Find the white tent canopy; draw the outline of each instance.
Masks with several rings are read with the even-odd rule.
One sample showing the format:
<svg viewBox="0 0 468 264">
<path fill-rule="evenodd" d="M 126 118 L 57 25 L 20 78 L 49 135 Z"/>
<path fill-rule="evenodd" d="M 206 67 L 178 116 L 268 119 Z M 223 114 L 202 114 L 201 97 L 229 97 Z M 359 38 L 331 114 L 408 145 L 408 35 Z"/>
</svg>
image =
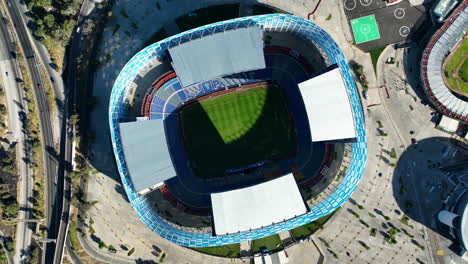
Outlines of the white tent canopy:
<svg viewBox="0 0 468 264">
<path fill-rule="evenodd" d="M 352 111 L 345 84 L 340 72 L 340 68 L 336 68 L 299 84 L 299 88 L 305 105 L 310 127 L 313 142 L 355 138 L 356 134 Z"/>
<path fill-rule="evenodd" d="M 279 178 L 250 187 L 219 193 L 212 193 L 211 197 L 215 231 L 217 235 L 227 234 L 259 228 L 290 219 L 303 214 L 307 212 L 305 205 L 294 178 L 293 173 Z"/>
<path fill-rule="evenodd" d="M 220 76 L 259 69 L 266 68 L 263 50 L 263 30 L 258 27 L 249 27 L 212 34 L 192 41 L 187 42 L 169 49 L 170 54 L 173 62 L 173 66 L 183 87 Z"/>
</svg>

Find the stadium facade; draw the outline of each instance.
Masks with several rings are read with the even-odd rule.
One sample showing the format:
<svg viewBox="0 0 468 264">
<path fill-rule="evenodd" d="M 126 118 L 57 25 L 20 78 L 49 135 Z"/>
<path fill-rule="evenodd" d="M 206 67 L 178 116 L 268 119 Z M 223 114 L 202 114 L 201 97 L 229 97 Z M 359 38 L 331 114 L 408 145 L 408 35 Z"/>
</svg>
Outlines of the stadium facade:
<svg viewBox="0 0 468 264">
<path fill-rule="evenodd" d="M 313 23 L 298 17 L 282 14 L 267 15 L 239 18 L 212 24 L 193 29 L 170 37 L 149 46 L 138 53 L 125 65 L 115 82 L 111 94 L 109 110 L 109 119 L 112 143 L 119 172 L 125 189 L 130 202 L 139 217 L 147 227 L 160 236 L 172 242 L 183 246 L 194 247 L 205 247 L 229 244 L 265 237 L 306 224 L 331 213 L 343 204 L 357 187 L 365 169 L 367 142 L 366 144 L 364 118 L 357 89 L 349 67 L 341 50 L 328 33 Z M 152 202 L 143 195 L 139 195 L 130 176 L 121 138 L 120 125 L 121 119 L 125 119 L 128 100 L 127 96 L 139 73 L 150 67 L 152 61 L 162 57 L 170 49 L 184 43 L 197 40 L 215 33 L 242 29 L 256 26 L 264 31 L 285 32 L 295 36 L 316 46 L 331 64 L 336 64 L 341 74 L 350 103 L 356 138 L 351 144 L 351 149 L 349 166 L 343 180 L 329 197 L 309 209 L 306 213 L 285 221 L 247 231 L 240 231 L 232 234 L 216 235 L 212 232 L 196 233 L 180 229 L 168 223 L 160 217 L 152 207 Z M 336 128 L 340 129 L 337 123 Z"/>
<path fill-rule="evenodd" d="M 447 20 L 443 25 L 433 36 L 426 47 L 424 51 L 421 63 L 421 74 L 425 91 L 432 103 L 436 106 L 439 111 L 448 116 L 466 123 L 468 120 L 468 100 L 464 97 L 451 90 L 444 81 L 442 68 L 446 58 L 457 44 L 463 40 L 468 27 L 468 1 L 463 1 L 460 5 Z"/>
</svg>

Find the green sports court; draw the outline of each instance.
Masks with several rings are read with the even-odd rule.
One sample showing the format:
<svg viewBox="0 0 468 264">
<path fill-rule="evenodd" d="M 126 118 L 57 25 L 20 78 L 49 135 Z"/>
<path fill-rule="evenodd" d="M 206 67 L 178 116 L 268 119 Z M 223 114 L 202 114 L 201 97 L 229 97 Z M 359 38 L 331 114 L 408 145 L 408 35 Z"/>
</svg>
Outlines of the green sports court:
<svg viewBox="0 0 468 264">
<path fill-rule="evenodd" d="M 355 19 L 354 19 L 350 21 L 356 44 L 358 44 L 378 39 L 380 38 L 380 35 L 377 23 L 375 17 L 375 15 L 370 15 L 368 16 L 363 17 Z"/>
</svg>

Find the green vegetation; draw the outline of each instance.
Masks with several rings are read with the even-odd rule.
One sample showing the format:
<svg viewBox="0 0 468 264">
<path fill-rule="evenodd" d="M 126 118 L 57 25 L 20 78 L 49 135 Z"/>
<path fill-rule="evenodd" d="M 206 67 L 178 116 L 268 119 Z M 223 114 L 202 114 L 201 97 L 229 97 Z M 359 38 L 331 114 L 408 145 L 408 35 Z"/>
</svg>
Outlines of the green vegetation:
<svg viewBox="0 0 468 264">
<path fill-rule="evenodd" d="M 353 210 L 352 209 L 348 209 L 348 212 L 352 214 L 357 218 L 359 219 L 360 217 L 360 215 Z"/>
<path fill-rule="evenodd" d="M 414 226 L 410 224 L 409 223 L 409 217 L 407 215 L 403 215 L 403 216 L 400 220 L 400 222 L 411 228 L 414 228 Z"/>
<path fill-rule="evenodd" d="M 278 86 L 262 85 L 250 89 L 233 92 L 210 99 L 200 101 L 187 106 L 181 111 L 181 119 L 184 135 L 184 139 L 187 151 L 192 161 L 192 165 L 197 175 L 206 178 L 224 176 L 226 169 L 232 169 L 265 160 L 275 160 L 287 157 L 294 153 L 295 139 L 284 96 Z M 226 153 L 229 153 L 229 158 L 226 158 Z"/>
<path fill-rule="evenodd" d="M 468 38 L 465 38 L 460 46 L 453 53 L 449 58 L 445 66 L 445 76 L 448 83 L 451 88 L 464 94 L 464 95 L 468 95 Z"/>
<path fill-rule="evenodd" d="M 3 219 L 6 219 L 11 220 L 16 218 L 19 210 L 19 205 L 16 200 L 15 193 L 13 193 L 9 190 L 7 186 L 4 186 L 0 187 L 0 212 Z M 15 191 L 17 190 L 12 190 Z"/>
<path fill-rule="evenodd" d="M 357 63 L 354 66 L 353 64 L 353 69 L 358 78 L 359 81 L 362 87 L 363 92 L 367 92 L 369 87 L 368 88 L 368 83 L 366 79 L 364 77 L 364 67 L 361 65 Z"/>
<path fill-rule="evenodd" d="M 390 153 L 390 157 L 394 159 L 398 158 L 397 157 L 396 151 L 395 148 L 392 148 Z"/>
<path fill-rule="evenodd" d="M 330 21 L 332 19 L 332 15 L 330 14 L 329 14 L 326 19 L 326 21 Z"/>
<path fill-rule="evenodd" d="M 163 260 L 165 260 L 167 256 L 166 253 L 163 253 L 160 258 L 159 261 L 161 263 L 165 261 Z"/>
<path fill-rule="evenodd" d="M 359 204 L 356 206 L 361 210 L 365 209 L 364 206 L 363 206 Z"/>
<path fill-rule="evenodd" d="M 368 228 L 370 227 L 368 223 L 361 219 L 361 220 L 358 221 L 363 225 Z"/>
<path fill-rule="evenodd" d="M 258 253 L 262 251 L 260 250 L 264 248 L 271 252 L 283 249 L 283 247 L 282 243 L 278 234 L 276 234 L 271 236 L 254 240 L 253 241 L 253 249 L 254 253 Z"/>
<path fill-rule="evenodd" d="M 135 251 L 135 248 L 134 247 L 131 249 L 130 250 L 127 254 L 127 256 L 131 256 Z"/>
<path fill-rule="evenodd" d="M 369 211 L 368 215 L 373 218 L 376 218 L 376 215 L 370 212 Z"/>
<path fill-rule="evenodd" d="M 381 121 L 379 120 L 377 121 L 378 127 L 378 128 L 382 129 L 383 127 L 383 125 Z"/>
<path fill-rule="evenodd" d="M 320 218 L 312 222 L 296 228 L 290 230 L 291 235 L 297 240 L 303 239 L 313 234 L 321 228 L 339 209 L 337 209 L 337 210 L 330 214 Z"/>
<path fill-rule="evenodd" d="M 82 248 L 81 247 L 79 240 L 78 235 L 77 225 L 78 227 L 77 219 L 76 215 L 73 215 L 69 226 L 68 235 L 72 247 L 75 252 Z"/>
<path fill-rule="evenodd" d="M 195 248 L 192 248 L 193 250 L 207 254 L 211 255 L 216 256 L 231 258 L 239 258 L 240 256 L 240 245 L 241 244 L 238 243 L 234 244 L 220 246 L 212 247 Z"/>
<path fill-rule="evenodd" d="M 376 236 L 377 230 L 376 228 L 372 228 L 370 231 L 370 236 L 375 237 Z"/>
<path fill-rule="evenodd" d="M 371 57 L 372 62 L 374 70 L 375 73 L 376 71 L 377 63 L 378 59 L 385 48 L 386 47 L 381 47 L 383 48 L 378 48 L 370 51 L 369 53 Z"/>
<path fill-rule="evenodd" d="M 63 0 L 59 1 L 45 0 L 28 0 L 26 1 L 29 12 L 29 16 L 33 24 L 32 28 L 34 34 L 45 46 L 51 56 L 52 62 L 60 68 L 62 67 L 64 54 L 64 48 L 68 42 L 74 27 L 76 19 L 81 7 L 81 1 L 75 0 Z"/>
<path fill-rule="evenodd" d="M 98 245 L 98 246 L 100 249 L 107 248 L 107 245 L 102 241 L 100 241 Z"/>
<path fill-rule="evenodd" d="M 227 4 L 223 5 L 218 5 L 205 8 L 194 11 L 188 14 L 182 16 L 176 19 L 176 23 L 179 27 L 182 32 L 191 29 L 212 23 L 226 20 L 236 18 L 239 16 L 239 4 Z"/>
</svg>

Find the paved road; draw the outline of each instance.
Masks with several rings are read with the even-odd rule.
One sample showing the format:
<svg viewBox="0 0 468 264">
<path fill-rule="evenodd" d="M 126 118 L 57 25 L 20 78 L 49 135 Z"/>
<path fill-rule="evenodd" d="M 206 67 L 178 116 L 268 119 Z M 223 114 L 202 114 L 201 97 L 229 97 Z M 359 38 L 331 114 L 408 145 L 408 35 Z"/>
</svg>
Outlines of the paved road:
<svg viewBox="0 0 468 264">
<path fill-rule="evenodd" d="M 26 24 L 22 16 L 18 1 L 8 1 L 7 10 L 13 24 L 22 50 L 26 60 L 28 69 L 31 77 L 36 104 L 38 109 L 42 141 L 46 191 L 45 195 L 46 199 L 45 210 L 46 218 L 46 225 L 48 229 L 48 238 L 55 238 L 58 226 L 56 223 L 56 213 L 61 211 L 61 200 L 56 200 L 56 191 L 59 195 L 57 197 L 61 197 L 61 190 L 62 180 L 57 178 L 57 163 L 53 154 L 49 151 L 54 148 L 53 134 L 52 130 L 51 121 L 47 97 L 39 67 L 41 67 L 36 57 L 29 33 L 26 28 Z M 46 247 L 44 256 L 46 256 L 45 263 L 50 263 L 51 261 L 47 259 L 54 255 L 55 248 L 54 244 L 49 243 Z"/>
<path fill-rule="evenodd" d="M 67 59 L 67 74 L 66 85 L 67 89 L 64 104 L 64 117 L 63 122 L 62 139 L 60 149 L 60 153 L 64 153 L 61 157 L 61 161 L 62 166 L 60 166 L 59 175 L 63 175 L 64 180 L 63 193 L 63 198 L 58 198 L 63 200 L 62 210 L 60 220 L 60 224 L 57 236 L 56 247 L 53 263 L 59 264 L 62 262 L 63 254 L 66 245 L 70 250 L 69 241 L 67 246 L 66 240 L 68 229 L 72 189 L 71 188 L 71 180 L 68 176 L 67 168 L 64 168 L 72 164 L 72 149 L 75 131 L 73 126 L 68 121 L 68 115 L 73 112 L 75 101 L 75 81 L 76 63 L 82 49 L 80 40 L 83 31 L 78 29 L 82 27 L 84 17 L 90 13 L 94 7 L 94 2 L 92 1 L 85 0 L 82 5 L 76 26 L 75 25 L 76 30 L 72 33 L 69 50 L 69 55 Z"/>
<path fill-rule="evenodd" d="M 0 24 L 0 71 L 3 75 L 2 78 L 7 100 L 9 119 L 9 130 L 17 141 L 19 151 L 17 153 L 19 169 L 19 192 L 18 201 L 21 208 L 18 215 L 18 219 L 29 219 L 31 215 L 32 202 L 28 197 L 32 197 L 33 185 L 32 172 L 26 162 L 29 158 L 30 146 L 26 141 L 27 137 L 26 132 L 23 128 L 23 124 L 19 116 L 20 111 L 27 113 L 27 104 L 24 99 L 24 90 L 16 83 L 16 78 L 22 79 L 20 71 L 17 63 L 10 54 L 15 48 L 6 24 L 2 21 Z M 32 230 L 29 228 L 27 223 L 22 222 L 17 224 L 16 237 L 16 252 L 14 262 L 19 263 L 27 256 L 22 252 L 26 252 L 31 243 Z"/>
<path fill-rule="evenodd" d="M 401 101 L 397 102 L 395 99 L 390 102 L 386 97 L 384 89 L 380 89 L 381 100 L 389 115 L 405 149 L 411 144 L 411 138 L 416 137 L 419 135 L 424 135 L 424 138 L 440 136 L 441 133 L 427 134 L 434 129 L 430 129 L 435 125 L 429 121 L 431 109 L 424 107 L 418 102 L 414 102 L 413 115 L 407 116 L 404 109 L 408 109 L 406 105 Z M 414 161 L 410 164 L 400 164 L 407 167 L 407 175 L 411 183 L 411 187 L 416 195 L 413 196 L 417 203 L 416 208 L 421 223 L 423 223 L 425 236 L 429 239 L 425 240 L 425 245 L 428 249 L 428 256 L 432 263 L 444 263 L 441 259 L 437 257 L 436 249 L 440 248 L 440 243 L 439 235 L 425 225 L 434 221 L 433 213 L 425 208 L 423 201 L 427 201 L 428 197 L 420 197 L 427 192 L 427 187 L 422 185 L 421 177 L 415 175 L 425 175 L 425 178 L 430 177 L 427 170 L 425 173 L 420 170 L 423 168 L 417 168 L 418 173 L 414 170 L 415 166 L 425 167 L 426 164 L 422 164 L 429 156 L 423 157 L 421 160 L 421 155 L 415 155 L 411 153 Z M 395 51 L 392 46 L 388 46 L 379 59 L 377 68 L 379 85 L 386 84 L 388 88 L 395 77 L 385 66 L 384 62 L 387 57 L 394 57 L 398 60 L 409 62 L 408 57 L 406 60 L 402 60 L 403 56 L 410 56 L 402 50 Z M 426 117 L 425 122 L 418 122 L 417 118 L 423 118 Z M 409 130 L 414 130 L 416 134 L 410 135 Z M 390 96 L 397 91 L 390 90 Z M 425 124 L 428 129 L 423 128 L 420 124 Z M 401 67 L 413 67 L 411 65 L 403 65 Z M 413 47 L 413 53 L 418 51 L 415 51 L 416 47 Z M 434 195 L 432 199 L 439 197 Z M 413 66 L 416 70 L 417 67 Z"/>
</svg>

